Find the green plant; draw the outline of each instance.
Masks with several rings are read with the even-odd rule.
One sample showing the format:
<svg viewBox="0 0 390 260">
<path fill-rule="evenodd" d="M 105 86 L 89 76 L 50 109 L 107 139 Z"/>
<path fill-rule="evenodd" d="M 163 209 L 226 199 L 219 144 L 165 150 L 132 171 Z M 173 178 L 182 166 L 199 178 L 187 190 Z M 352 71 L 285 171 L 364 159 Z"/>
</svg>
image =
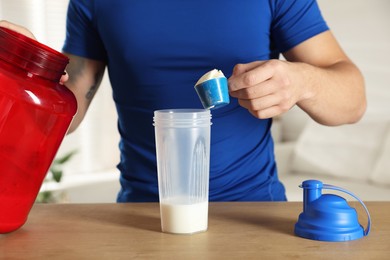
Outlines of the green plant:
<svg viewBox="0 0 390 260">
<path fill-rule="evenodd" d="M 73 150 L 64 155 L 64 156 L 54 159 L 51 166 L 49 170 L 49 172 L 44 181 L 44 182 L 48 182 L 52 181 L 57 183 L 61 182 L 61 180 L 63 176 L 63 165 L 69 161 L 77 152 L 76 150 Z M 36 202 L 39 203 L 47 203 L 56 202 L 56 198 L 54 196 L 52 191 L 41 191 L 43 192 L 39 192 L 38 197 L 37 195 Z"/>
</svg>

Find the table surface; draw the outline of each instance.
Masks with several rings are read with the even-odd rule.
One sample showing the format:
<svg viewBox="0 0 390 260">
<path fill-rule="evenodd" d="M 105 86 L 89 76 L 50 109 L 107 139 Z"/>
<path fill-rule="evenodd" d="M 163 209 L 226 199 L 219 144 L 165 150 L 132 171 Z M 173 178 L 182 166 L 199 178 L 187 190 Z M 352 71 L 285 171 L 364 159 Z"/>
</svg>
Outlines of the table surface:
<svg viewBox="0 0 390 260">
<path fill-rule="evenodd" d="M 20 230 L 0 236 L 0 259 L 170 259 L 321 259 L 389 259 L 390 249 L 390 202 L 366 202 L 372 218 L 372 229 L 368 236 L 357 240 L 345 242 L 327 242 L 304 239 L 294 235 L 294 225 L 302 209 L 302 202 L 219 202 L 209 204 L 209 227 L 207 232 L 190 235 L 175 235 L 161 232 L 159 212 L 159 205 L 155 203 L 95 204 L 36 204 L 31 211 L 27 222 Z M 363 209 L 357 202 L 349 202 L 359 212 L 360 224 L 367 226 L 367 218 Z"/>
</svg>

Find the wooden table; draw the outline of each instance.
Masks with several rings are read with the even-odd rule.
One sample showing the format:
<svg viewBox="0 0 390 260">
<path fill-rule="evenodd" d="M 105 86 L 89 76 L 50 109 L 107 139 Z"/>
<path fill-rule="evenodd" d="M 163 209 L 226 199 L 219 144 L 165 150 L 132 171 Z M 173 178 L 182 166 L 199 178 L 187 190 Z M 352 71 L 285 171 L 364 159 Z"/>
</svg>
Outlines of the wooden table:
<svg viewBox="0 0 390 260">
<path fill-rule="evenodd" d="M 372 219 L 372 229 L 370 235 L 358 240 L 346 242 L 324 242 L 305 239 L 293 235 L 294 226 L 302 207 L 301 203 L 289 202 L 274 203 L 264 202 L 248 203 L 228 202 L 226 203 L 210 203 L 209 214 L 209 228 L 207 232 L 190 235 L 177 235 L 162 233 L 160 228 L 159 207 L 157 203 L 101 204 L 38 204 L 33 207 L 27 223 L 20 230 L 4 235 L 0 235 L 0 259 L 143 259 L 298 259 L 390 259 L 390 202 L 368 202 L 367 206 L 370 211 Z M 361 217 L 360 222 L 365 227 L 367 219 L 363 210 L 358 203 L 352 202 L 351 206 L 356 207 Z"/>
</svg>

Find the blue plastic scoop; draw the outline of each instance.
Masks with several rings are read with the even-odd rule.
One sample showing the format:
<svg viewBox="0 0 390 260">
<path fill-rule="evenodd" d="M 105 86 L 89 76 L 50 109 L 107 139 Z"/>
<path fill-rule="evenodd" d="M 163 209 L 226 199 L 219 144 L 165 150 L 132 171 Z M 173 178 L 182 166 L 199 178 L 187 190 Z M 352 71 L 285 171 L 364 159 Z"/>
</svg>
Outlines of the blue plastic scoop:
<svg viewBox="0 0 390 260">
<path fill-rule="evenodd" d="M 210 71 L 201 77 L 198 81 L 194 87 L 204 108 L 210 110 L 219 108 L 229 104 L 230 102 L 228 90 L 228 83 L 227 79 L 221 71 L 215 69 Z"/>
</svg>

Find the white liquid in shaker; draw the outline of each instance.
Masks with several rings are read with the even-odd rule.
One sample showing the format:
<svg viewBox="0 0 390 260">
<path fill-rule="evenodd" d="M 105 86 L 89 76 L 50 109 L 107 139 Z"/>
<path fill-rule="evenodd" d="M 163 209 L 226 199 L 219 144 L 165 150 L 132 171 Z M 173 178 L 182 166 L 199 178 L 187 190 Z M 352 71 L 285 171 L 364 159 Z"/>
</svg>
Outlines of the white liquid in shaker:
<svg viewBox="0 0 390 260">
<path fill-rule="evenodd" d="M 207 230 L 208 222 L 208 201 L 192 204 L 170 204 L 162 203 L 161 206 L 162 228 L 163 232 L 183 234 L 189 234 Z"/>
</svg>

